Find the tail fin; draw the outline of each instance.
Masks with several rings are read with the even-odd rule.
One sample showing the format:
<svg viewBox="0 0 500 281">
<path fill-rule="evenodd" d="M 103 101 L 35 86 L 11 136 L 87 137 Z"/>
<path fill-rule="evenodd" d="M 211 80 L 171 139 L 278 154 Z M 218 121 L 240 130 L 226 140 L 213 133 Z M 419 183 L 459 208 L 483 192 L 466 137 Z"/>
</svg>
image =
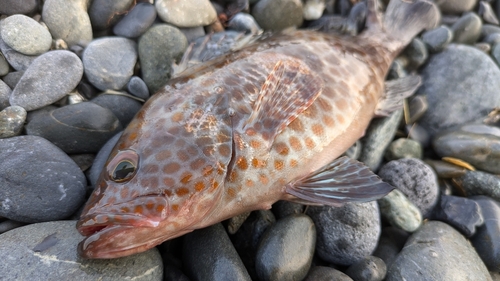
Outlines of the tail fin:
<svg viewBox="0 0 500 281">
<path fill-rule="evenodd" d="M 384 19 L 383 24 L 386 33 L 389 34 L 405 45 L 415 36 L 423 30 L 433 28 L 439 23 L 440 17 L 439 11 L 435 4 L 429 1 L 423 0 L 391 0 L 387 8 Z"/>
</svg>

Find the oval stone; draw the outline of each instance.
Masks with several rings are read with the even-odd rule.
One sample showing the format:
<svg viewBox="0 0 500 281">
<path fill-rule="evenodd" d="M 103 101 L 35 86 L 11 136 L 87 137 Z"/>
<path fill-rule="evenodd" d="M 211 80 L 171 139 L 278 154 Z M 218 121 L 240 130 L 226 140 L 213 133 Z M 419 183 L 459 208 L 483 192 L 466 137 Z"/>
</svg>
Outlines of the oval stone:
<svg viewBox="0 0 500 281">
<path fill-rule="evenodd" d="M 48 30 L 31 18 L 23 15 L 13 15 L 8 17 L 2 21 L 1 36 L 5 43 L 18 52 L 27 55 L 39 55 L 49 50 L 52 43 L 52 37 Z"/>
</svg>

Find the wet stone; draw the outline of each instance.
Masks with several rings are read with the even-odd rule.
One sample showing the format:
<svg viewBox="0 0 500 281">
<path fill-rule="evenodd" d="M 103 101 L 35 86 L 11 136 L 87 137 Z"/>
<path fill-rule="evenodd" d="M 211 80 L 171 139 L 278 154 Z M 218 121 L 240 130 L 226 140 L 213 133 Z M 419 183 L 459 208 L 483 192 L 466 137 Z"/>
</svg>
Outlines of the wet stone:
<svg viewBox="0 0 500 281">
<path fill-rule="evenodd" d="M 127 126 L 142 106 L 140 102 L 125 96 L 108 94 L 104 94 L 98 96 L 90 101 L 110 110 L 120 121 L 123 127 Z"/>
<path fill-rule="evenodd" d="M 488 55 L 470 46 L 452 44 L 442 52 L 431 56 L 422 71 L 423 84 L 416 93 L 420 95 L 426 95 L 430 107 L 418 122 L 432 136 L 448 128 L 484 118 L 485 113 L 496 107 L 500 107 L 500 97 L 497 92 L 500 87 L 500 69 Z"/>
<path fill-rule="evenodd" d="M 11 89 L 4 81 L 0 80 L 0 111 L 9 106 L 10 105 L 9 100 L 12 90 Z"/>
<path fill-rule="evenodd" d="M 460 233 L 450 226 L 444 223 L 436 221 L 430 221 L 425 224 L 409 238 L 400 254 L 388 269 L 387 275 L 385 280 L 389 281 L 398 280 L 464 280 L 491 280 L 488 270 L 472 246 Z"/>
<path fill-rule="evenodd" d="M 277 219 L 280 219 L 290 215 L 299 214 L 303 213 L 304 209 L 304 205 L 297 203 L 289 201 L 280 200 L 274 204 L 273 205 L 271 210 L 272 210 Z"/>
<path fill-rule="evenodd" d="M 27 69 L 30 65 L 38 56 L 31 56 L 25 55 L 16 51 L 10 47 L 0 38 L 0 50 L 3 55 L 8 62 L 12 67 L 13 68 L 18 71 L 23 71 Z"/>
<path fill-rule="evenodd" d="M 62 39 L 68 46 L 77 45 L 85 46 L 92 40 L 93 36 L 91 23 L 87 11 L 87 6 L 89 1 L 85 0 L 65 1 L 67 0 L 46 0 L 43 5 L 42 16 L 44 22 L 48 27 L 53 39 Z"/>
<path fill-rule="evenodd" d="M 156 248 L 145 252 L 123 258 L 98 260 L 84 259 L 78 256 L 76 245 L 82 240 L 82 236 L 78 233 L 75 227 L 76 221 L 56 221 L 23 226 L 0 235 L 0 255 L 3 261 L 0 265 L 3 279 L 10 280 L 112 280 L 120 279 L 125 280 L 162 280 L 163 272 L 162 259 Z"/>
<path fill-rule="evenodd" d="M 0 138 L 6 138 L 15 136 L 20 134 L 25 122 L 27 114 L 26 110 L 24 108 L 17 106 L 10 106 L 0 111 Z"/>
<path fill-rule="evenodd" d="M 394 227 L 384 227 L 382 231 L 377 247 L 373 253 L 373 256 L 376 256 L 382 259 L 385 263 L 389 268 L 397 256 L 404 246 L 410 234 L 401 229 Z"/>
<path fill-rule="evenodd" d="M 468 124 L 460 127 L 455 130 L 442 133 L 436 136 L 433 142 L 434 151 L 441 157 L 452 157 L 460 159 L 469 163 L 475 167 L 482 170 L 493 173 L 500 173 L 500 128 L 481 124 Z"/>
<path fill-rule="evenodd" d="M 487 35 L 484 39 L 483 37 L 483 42 L 487 43 L 488 44 L 492 45 L 492 51 L 493 53 L 494 46 L 499 44 L 500 42 L 500 33 L 494 33 Z M 498 64 L 498 59 L 496 59 L 496 60 Z M 494 55 L 495 58 L 495 54 L 491 54 Z"/>
<path fill-rule="evenodd" d="M 147 31 L 148 28 L 152 25 L 155 20 L 157 15 L 156 10 L 154 6 L 148 3 L 139 3 L 131 9 L 114 27 L 113 30 L 114 34 L 125 37 L 130 38 L 134 38 L 138 37 Z"/>
<path fill-rule="evenodd" d="M 494 42 L 496 43 L 492 46 L 491 55 L 497 64 L 500 65 L 500 34 L 497 35 L 499 36 L 494 36 L 499 38 L 495 39 L 499 41 L 498 42 Z"/>
<path fill-rule="evenodd" d="M 483 195 L 488 196 L 495 200 L 500 201 L 500 177 L 489 173 L 478 171 L 467 171 L 465 175 L 460 178 L 461 186 L 464 190 L 468 196 L 477 195 Z"/>
<path fill-rule="evenodd" d="M 475 248 L 477 252 L 487 266 L 489 270 L 496 272 L 500 272 L 500 203 L 485 196 L 477 196 L 472 198 L 479 204 L 484 220 L 484 224 L 478 228 L 476 234 L 471 239 L 472 244 Z"/>
<path fill-rule="evenodd" d="M 362 259 L 373 252 L 377 245 L 377 242 L 380 235 L 380 214 L 376 202 L 370 202 L 361 204 L 351 203 L 347 203 L 341 207 L 317 206 L 310 206 L 306 212 L 313 220 L 317 229 L 317 235 L 316 252 L 321 259 L 335 264 L 348 266 Z"/>
<path fill-rule="evenodd" d="M 340 281 L 353 281 L 353 279 L 349 277 L 349 276 L 342 272 L 333 268 L 322 266 L 313 266 L 304 280 L 305 281 L 333 281 L 331 280 Z"/>
<path fill-rule="evenodd" d="M 246 212 L 230 218 L 227 221 L 227 230 L 229 234 L 235 234 L 248 217 L 250 216 L 251 212 Z"/>
<path fill-rule="evenodd" d="M 85 50 L 82 59 L 86 76 L 91 84 L 101 90 L 111 89 L 116 90 L 122 89 L 132 77 L 137 58 L 136 46 L 135 42 L 129 39 L 118 37 L 107 37 L 97 39 L 91 42 Z"/>
<path fill-rule="evenodd" d="M 447 0 L 449 1 L 445 1 L 439 2 L 438 6 L 443 14 L 460 14 L 464 12 L 470 11 L 476 5 L 478 0 Z"/>
<path fill-rule="evenodd" d="M 460 197 L 443 195 L 434 213 L 433 219 L 445 222 L 454 227 L 467 237 L 471 237 L 476 232 L 476 228 L 482 225 L 484 221 L 479 205 L 473 200 Z"/>
<path fill-rule="evenodd" d="M 138 47 L 139 58 L 141 65 L 144 82 L 148 85 L 150 92 L 154 93 L 163 86 L 170 77 L 172 71 L 171 66 L 173 62 L 177 62 L 181 59 L 183 54 L 187 47 L 187 40 L 180 30 L 172 26 L 165 24 L 157 24 L 150 28 L 145 34 L 140 37 Z"/>
<path fill-rule="evenodd" d="M 38 5 L 38 1 L 36 0 L 3 0 L 1 5 L 0 6 L 0 14 L 7 15 L 21 14 L 28 15 L 32 13 L 37 9 Z"/>
<path fill-rule="evenodd" d="M 453 42 L 457 43 L 466 44 L 472 44 L 476 42 L 479 38 L 481 33 L 482 22 L 479 16 L 471 12 L 472 13 L 467 13 L 460 18 L 451 28 L 453 35 Z"/>
<path fill-rule="evenodd" d="M 164 22 L 169 23 L 178 27 L 189 27 L 206 26 L 216 21 L 217 14 L 211 3 L 207 0 L 186 0 L 180 1 L 158 0 L 154 2 L 158 15 Z"/>
<path fill-rule="evenodd" d="M 265 232 L 258 246 L 256 256 L 256 271 L 261 280 L 301 280 L 307 275 L 313 258 L 316 240 L 316 230 L 313 222 L 307 215 L 291 215 L 279 220 Z"/>
<path fill-rule="evenodd" d="M 352 265 L 346 270 L 346 274 L 350 276 L 354 281 L 379 281 L 383 280 L 387 272 L 387 268 L 385 262 L 381 259 L 377 257 L 373 256 L 367 256 L 362 260 Z"/>
<path fill-rule="evenodd" d="M 282 30 L 291 27 L 296 27 L 302 25 L 303 19 L 303 8 L 301 0 L 261 0 L 252 9 L 251 13 L 259 25 L 265 30 Z M 285 17 L 281 16 L 283 15 L 288 15 Z"/>
<path fill-rule="evenodd" d="M 2 200 L 0 204 L 0 216 L 23 222 L 37 222 L 66 219 L 84 202 L 86 181 L 85 177 L 77 165 L 61 150 L 45 139 L 35 136 L 18 136 L 0 140 L 0 187 L 0 196 Z"/>
<path fill-rule="evenodd" d="M 112 26 L 122 18 L 129 10 L 133 5 L 135 3 L 134 0 L 116 0 L 112 1 L 102 0 L 93 0 L 90 7 L 88 11 L 90 19 L 92 26 L 95 30 L 103 30 L 108 28 Z"/>
<path fill-rule="evenodd" d="M 414 69 L 418 68 L 425 63 L 428 58 L 429 54 L 424 42 L 418 38 L 414 38 L 406 48 L 405 47 L 404 53 L 407 57 L 409 59 L 410 67 Z"/>
<path fill-rule="evenodd" d="M 203 229 L 199 229 L 184 236 L 183 251 L 183 262 L 186 272 L 192 280 L 251 280 L 249 275 L 223 227 L 220 223 Z"/>
<path fill-rule="evenodd" d="M 150 97 L 149 91 L 146 84 L 140 77 L 136 76 L 132 76 L 128 83 L 127 84 L 127 91 L 131 94 L 135 96 L 144 100 L 146 100 Z"/>
<path fill-rule="evenodd" d="M 0 33 L 2 38 L 7 45 L 16 51 L 26 55 L 39 55 L 49 50 L 52 42 L 52 37 L 48 30 L 31 18 L 23 15 L 13 15 L 6 18 L 2 21 L 2 27 Z"/>
<path fill-rule="evenodd" d="M 77 86 L 83 74 L 83 67 L 79 58 L 74 54 L 68 51 L 61 50 L 47 52 L 35 59 L 14 88 L 10 98 L 10 104 L 20 106 L 29 111 L 40 108 L 55 102 L 66 95 Z"/>
<path fill-rule="evenodd" d="M 260 27 L 254 18 L 250 15 L 249 14 L 240 12 L 233 16 L 228 22 L 228 29 L 236 31 L 243 32 L 247 34 L 258 34 L 262 31 Z"/>
<path fill-rule="evenodd" d="M 73 154 L 68 156 L 77 164 L 82 172 L 84 172 L 90 168 L 91 167 L 95 157 L 95 154 Z"/>
<path fill-rule="evenodd" d="M 87 171 L 86 175 L 90 183 L 89 184 L 94 187 L 95 186 L 99 176 L 104 167 L 109 155 L 121 136 L 123 132 L 119 132 L 111 138 L 102 146 L 94 159 L 93 163 L 89 170 Z"/>
<path fill-rule="evenodd" d="M 385 156 L 385 160 L 390 161 L 395 160 L 403 158 L 416 158 L 421 159 L 423 154 L 423 149 L 419 142 L 411 139 L 403 138 L 399 138 L 391 143 L 387 149 Z"/>
<path fill-rule="evenodd" d="M 392 141 L 396 132 L 398 125 L 402 117 L 402 110 L 397 110 L 389 116 L 390 117 L 373 119 L 368 128 L 365 135 L 361 140 L 363 147 L 361 154 L 358 160 L 362 162 L 369 167 L 373 172 L 377 170 L 381 162 L 386 149 Z"/>
<path fill-rule="evenodd" d="M 397 227 L 408 232 L 413 232 L 421 226 L 422 220 L 422 216 L 420 211 L 402 192 L 397 189 L 395 189 L 382 198 L 378 200 L 381 215 L 385 219 L 393 226 Z"/>
<path fill-rule="evenodd" d="M 43 137 L 50 141 L 67 153 L 96 153 L 106 142 L 110 138 L 122 129 L 120 122 L 111 111 L 96 104 L 91 102 L 83 102 L 75 104 L 68 105 L 42 115 L 38 118 L 34 119 L 26 125 L 26 133 L 29 135 L 35 135 Z"/>
<path fill-rule="evenodd" d="M 422 41 L 426 44 L 430 52 L 436 53 L 441 51 L 452 41 L 453 37 L 453 33 L 451 29 L 444 25 L 431 30 L 427 31 L 423 33 L 422 37 Z"/>
<path fill-rule="evenodd" d="M 426 164 L 430 165 L 436 173 L 439 179 L 440 178 L 445 179 L 462 177 L 466 172 L 467 170 L 464 168 L 453 164 L 448 162 L 436 160 L 425 160 Z"/>
</svg>

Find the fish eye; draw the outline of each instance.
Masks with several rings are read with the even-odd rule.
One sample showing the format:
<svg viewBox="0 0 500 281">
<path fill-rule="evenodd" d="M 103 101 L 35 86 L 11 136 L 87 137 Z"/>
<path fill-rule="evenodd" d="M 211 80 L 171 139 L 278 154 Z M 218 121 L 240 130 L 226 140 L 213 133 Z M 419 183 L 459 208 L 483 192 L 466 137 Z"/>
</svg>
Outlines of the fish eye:
<svg viewBox="0 0 500 281">
<path fill-rule="evenodd" d="M 109 177 L 112 181 L 120 183 L 128 181 L 133 178 L 138 168 L 138 155 L 134 151 L 128 150 L 126 151 L 121 151 L 112 159 L 108 165 L 108 173 Z"/>
</svg>

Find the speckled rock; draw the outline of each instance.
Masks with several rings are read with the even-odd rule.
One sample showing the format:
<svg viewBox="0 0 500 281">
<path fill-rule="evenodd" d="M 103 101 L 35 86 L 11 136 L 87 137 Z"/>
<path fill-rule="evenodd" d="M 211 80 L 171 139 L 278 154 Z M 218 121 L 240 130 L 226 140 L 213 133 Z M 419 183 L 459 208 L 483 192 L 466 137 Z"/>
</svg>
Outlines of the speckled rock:
<svg viewBox="0 0 500 281">
<path fill-rule="evenodd" d="M 386 274 L 387 270 L 385 262 L 381 259 L 377 257 L 373 256 L 367 256 L 362 260 L 352 265 L 346 270 L 346 274 L 350 276 L 354 281 L 380 281 L 384 279 Z"/>
<path fill-rule="evenodd" d="M 88 10 L 90 21 L 91 19 L 92 27 L 96 30 L 103 30 L 108 28 L 112 26 L 122 18 L 135 4 L 135 0 L 116 0 L 112 1 L 104 0 L 93 0 Z"/>
<path fill-rule="evenodd" d="M 382 217 L 384 218 L 392 225 L 408 232 L 412 232 L 416 230 L 421 225 L 422 221 L 422 216 L 420 211 L 402 192 L 397 189 L 395 189 L 389 193 L 378 201 L 379 206 Z"/>
<path fill-rule="evenodd" d="M 155 5 L 158 15 L 164 22 L 172 24 L 178 27 L 195 27 L 208 25 L 216 21 L 217 14 L 211 3 L 207 0 L 186 0 L 182 1 L 160 0 L 155 1 Z"/>
<path fill-rule="evenodd" d="M 5 138 L 15 136 L 20 134 L 27 116 L 27 112 L 24 108 L 17 106 L 10 106 L 0 111 L 0 138 Z"/>
<path fill-rule="evenodd" d="M 468 196 L 477 195 L 483 195 L 488 196 L 496 200 L 500 201 L 500 177 L 492 174 L 480 171 L 468 171 L 460 178 L 460 182 L 462 187 Z"/>
<path fill-rule="evenodd" d="M 424 225 L 408 239 L 405 246 L 394 262 L 388 269 L 387 275 L 385 280 L 389 281 L 412 280 L 445 280 L 468 281 L 468 280 L 487 281 L 491 280 L 490 274 L 472 246 L 461 234 L 450 226 L 444 223 L 435 221 L 430 221 Z"/>
<path fill-rule="evenodd" d="M 83 239 L 75 228 L 76 221 L 56 221 L 29 225 L 12 230 L 0 235 L 0 257 L 3 257 L 3 261 L 0 265 L 0 271 L 4 280 L 107 280 L 156 280 L 161 281 L 163 276 L 163 265 L 161 257 L 156 247 L 146 252 L 122 258 L 102 260 L 90 260 L 79 257 L 75 245 Z"/>
<path fill-rule="evenodd" d="M 12 67 L 13 68 L 18 71 L 25 71 L 30 65 L 38 56 L 31 56 L 25 55 L 16 51 L 10 47 L 0 38 L 0 50 L 5 58 Z"/>
<path fill-rule="evenodd" d="M 3 20 L 0 33 L 2 38 L 7 45 L 16 51 L 26 55 L 38 55 L 48 51 L 52 43 L 52 37 L 48 30 L 31 18 L 23 15 L 12 15 Z"/>
<path fill-rule="evenodd" d="M 265 30 L 282 30 L 291 27 L 296 26 L 296 27 L 301 25 L 303 21 L 303 8 L 301 0 L 260 0 L 253 8 L 251 13 L 259 25 Z M 285 17 L 281 16 L 283 15 L 288 15 Z"/>
<path fill-rule="evenodd" d="M 423 152 L 422 147 L 419 142 L 411 139 L 403 138 L 399 138 L 391 143 L 387 149 L 385 156 L 385 160 L 390 161 L 395 160 L 403 158 L 416 158 L 421 159 Z"/>
</svg>

